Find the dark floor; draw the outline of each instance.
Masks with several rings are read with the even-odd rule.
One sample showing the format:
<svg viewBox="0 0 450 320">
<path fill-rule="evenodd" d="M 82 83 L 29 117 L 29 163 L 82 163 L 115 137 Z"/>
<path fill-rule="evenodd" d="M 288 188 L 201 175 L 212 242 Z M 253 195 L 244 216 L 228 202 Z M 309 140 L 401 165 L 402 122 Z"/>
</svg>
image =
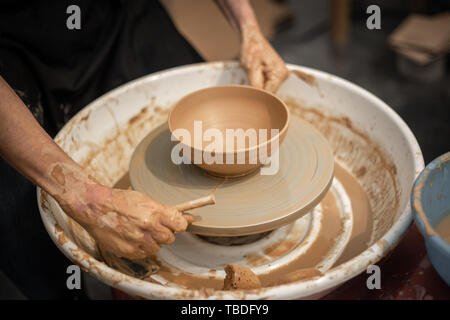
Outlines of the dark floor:
<svg viewBox="0 0 450 320">
<path fill-rule="evenodd" d="M 327 26 L 328 1 L 324 0 L 289 0 L 294 12 L 294 20 L 281 31 L 273 41 L 274 46 L 283 58 L 290 63 L 316 68 L 337 75 L 353 82 L 370 91 L 390 105 L 407 123 L 416 137 L 422 149 L 426 164 L 440 155 L 450 150 L 450 72 L 447 66 L 447 76 L 442 80 L 431 83 L 419 83 L 403 78 L 396 70 L 396 55 L 387 47 L 386 38 L 405 17 L 406 12 L 387 10 L 381 4 L 382 18 L 382 30 L 369 31 L 365 25 L 365 8 L 364 1 L 359 1 L 353 9 L 353 15 L 349 46 L 340 55 L 336 55 L 330 44 Z M 24 297 L 14 287 L 0 271 L 0 283 L 5 284 L 0 287 L 0 299 L 10 298 L 19 299 Z"/>
</svg>

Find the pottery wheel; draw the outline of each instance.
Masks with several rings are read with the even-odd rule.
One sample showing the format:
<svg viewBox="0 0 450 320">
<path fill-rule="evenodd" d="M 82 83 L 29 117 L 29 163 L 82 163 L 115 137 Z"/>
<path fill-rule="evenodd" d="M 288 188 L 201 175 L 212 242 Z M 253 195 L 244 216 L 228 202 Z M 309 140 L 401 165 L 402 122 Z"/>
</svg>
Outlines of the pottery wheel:
<svg viewBox="0 0 450 320">
<path fill-rule="evenodd" d="M 333 179 L 334 162 L 332 152 L 325 138 L 310 124 L 296 117 L 292 117 L 287 135 L 280 148 L 278 172 L 274 175 L 261 175 L 259 170 L 241 178 L 215 178 L 193 164 L 183 164 L 177 165 L 172 162 L 170 156 L 174 145 L 170 138 L 170 132 L 166 123 L 155 129 L 140 142 L 131 159 L 129 172 L 131 184 L 135 190 L 145 193 L 154 200 L 170 205 L 174 205 L 214 193 L 216 198 L 216 205 L 194 209 L 189 212 L 195 216 L 196 220 L 188 229 L 191 233 L 212 236 L 241 236 L 269 231 L 294 221 L 309 212 L 322 200 L 329 188 Z"/>
</svg>

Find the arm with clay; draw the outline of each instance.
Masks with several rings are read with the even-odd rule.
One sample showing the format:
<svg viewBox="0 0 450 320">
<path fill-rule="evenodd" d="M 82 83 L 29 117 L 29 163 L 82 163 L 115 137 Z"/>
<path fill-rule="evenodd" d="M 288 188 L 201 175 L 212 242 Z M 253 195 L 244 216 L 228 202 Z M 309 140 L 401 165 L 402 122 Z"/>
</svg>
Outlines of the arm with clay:
<svg viewBox="0 0 450 320">
<path fill-rule="evenodd" d="M 13 167 L 31 181 L 45 190 L 56 199 L 65 212 L 84 227 L 95 239 L 100 249 L 108 251 L 120 257 L 126 257 L 132 259 L 139 259 L 156 254 L 159 249 L 160 244 L 171 244 L 174 240 L 174 233 L 184 231 L 191 220 L 190 215 L 184 215 L 175 209 L 153 201 L 144 195 L 135 191 L 114 189 L 100 184 L 81 167 L 70 158 L 48 135 L 38 123 L 29 110 L 0 75 L 0 155 Z"/>
<path fill-rule="evenodd" d="M 248 0 L 216 0 L 230 24 L 240 33 L 241 39 L 241 51 L 240 58 L 241 64 L 248 76 L 249 83 L 253 86 L 267 90 L 271 92 L 276 92 L 281 83 L 288 77 L 289 72 L 284 62 L 262 34 L 254 13 Z"/>
</svg>

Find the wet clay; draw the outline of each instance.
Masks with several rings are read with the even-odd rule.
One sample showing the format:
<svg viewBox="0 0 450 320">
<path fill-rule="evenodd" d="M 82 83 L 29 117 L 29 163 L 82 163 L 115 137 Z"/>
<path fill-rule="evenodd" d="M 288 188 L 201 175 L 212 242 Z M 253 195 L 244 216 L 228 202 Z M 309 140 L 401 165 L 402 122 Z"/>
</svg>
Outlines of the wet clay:
<svg viewBox="0 0 450 320">
<path fill-rule="evenodd" d="M 312 75 L 299 70 L 291 70 L 290 72 L 296 76 L 301 80 L 310 86 L 316 88 L 319 95 L 319 96 L 324 97 L 324 95 L 316 80 L 316 78 Z"/>
<path fill-rule="evenodd" d="M 450 244 L 450 211 L 437 225 L 435 229 L 437 234 L 441 237 L 448 243 Z"/>
<path fill-rule="evenodd" d="M 316 80 L 314 76 L 306 73 L 299 70 L 292 70 L 291 73 L 295 75 L 300 79 L 305 82 L 309 85 L 312 86 L 317 87 L 317 84 Z"/>
<path fill-rule="evenodd" d="M 132 189 L 131 187 L 131 183 L 130 181 L 128 172 L 127 172 L 115 183 L 114 188 L 123 189 L 123 190 Z"/>
<path fill-rule="evenodd" d="M 289 72 L 284 62 L 263 36 L 257 23 L 244 23 L 240 25 L 242 37 L 241 53 L 241 66 L 246 71 L 248 78 L 250 84 L 255 87 L 264 89 L 271 92 L 276 92 L 279 86 L 289 74 Z"/>
<path fill-rule="evenodd" d="M 355 126 L 349 118 L 345 116 L 330 115 L 319 107 L 313 108 L 304 107 L 295 100 L 287 98 L 285 100 L 293 116 L 297 116 L 309 122 L 324 135 L 331 147 L 336 161 L 344 165 L 346 170 L 356 177 L 368 199 L 372 214 L 371 222 L 372 226 L 372 232 L 369 239 L 369 245 L 375 243 L 392 225 L 395 220 L 398 210 L 400 194 L 397 178 L 397 169 L 388 152 L 377 142 L 372 140 L 367 133 Z M 361 252 L 355 251 L 353 257 Z"/>
<path fill-rule="evenodd" d="M 369 200 L 367 194 L 360 183 L 358 181 L 349 171 L 338 165 L 339 166 L 335 166 L 335 175 L 342 183 L 344 188 L 349 195 L 351 195 L 351 201 L 352 209 L 354 213 L 353 218 L 354 221 L 350 240 L 336 264 L 337 265 L 349 260 L 369 247 L 370 243 L 370 240 L 373 228 L 373 218 Z"/>
<path fill-rule="evenodd" d="M 267 286 L 273 286 L 280 285 L 302 280 L 309 279 L 316 277 L 320 277 L 324 274 L 318 270 L 314 268 L 304 268 L 306 269 L 301 269 L 294 271 L 282 276 L 277 280 L 276 280 L 272 283 L 271 283 Z"/>
<path fill-rule="evenodd" d="M 337 205 L 336 199 L 332 192 L 328 192 L 322 201 L 323 215 L 319 237 L 307 251 L 290 263 L 272 271 L 269 273 L 258 276 L 263 284 L 268 286 L 282 280 L 286 275 L 301 269 L 314 269 L 335 243 L 336 239 L 341 233 L 342 228 L 339 209 Z M 357 179 L 341 166 L 335 162 L 335 176 L 341 183 L 348 193 L 352 204 L 355 219 L 351 237 L 349 242 L 341 257 L 336 264 L 337 265 L 349 258 L 355 256 L 355 252 L 361 252 L 367 248 L 367 242 L 363 241 L 369 239 L 372 232 L 370 221 L 371 221 L 371 211 L 367 197 Z M 273 258 L 279 257 L 286 253 L 290 248 L 291 244 L 287 239 L 275 246 L 265 249 L 266 254 Z M 356 220 L 356 216 L 361 216 Z"/>
<path fill-rule="evenodd" d="M 321 261 L 334 244 L 336 239 L 340 234 L 342 229 L 340 213 L 335 197 L 332 192 L 328 192 L 321 203 L 323 210 L 323 218 L 320 227 L 320 234 L 318 238 L 304 255 L 302 255 L 297 259 L 290 263 L 280 268 L 276 269 L 269 274 L 261 275 L 261 280 L 265 283 L 270 283 L 281 277 L 283 275 L 298 269 L 313 267 Z M 294 244 L 288 238 L 276 244 L 264 249 L 264 253 L 271 258 L 278 258 L 290 251 Z"/>
<path fill-rule="evenodd" d="M 237 265 L 231 264 L 227 264 L 224 269 L 226 273 L 226 278 L 225 276 L 223 290 L 249 289 L 256 289 L 261 287 L 260 281 L 258 278 L 249 268 Z"/>
</svg>

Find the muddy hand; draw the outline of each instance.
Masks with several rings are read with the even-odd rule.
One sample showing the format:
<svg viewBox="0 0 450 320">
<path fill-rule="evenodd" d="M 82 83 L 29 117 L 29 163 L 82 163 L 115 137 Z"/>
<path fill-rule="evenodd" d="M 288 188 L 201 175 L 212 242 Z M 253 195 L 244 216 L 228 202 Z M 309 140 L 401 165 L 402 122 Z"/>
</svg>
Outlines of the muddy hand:
<svg viewBox="0 0 450 320">
<path fill-rule="evenodd" d="M 135 191 L 127 190 L 111 189 L 107 199 L 97 205 L 99 215 L 94 223 L 88 225 L 88 230 L 95 239 L 102 250 L 106 250 L 114 254 L 119 257 L 125 257 L 131 259 L 140 259 L 149 256 L 154 256 L 160 250 L 160 245 L 173 243 L 175 239 L 174 233 L 185 231 L 188 225 L 191 221 L 191 217 L 183 214 L 175 209 L 164 205 L 150 199 L 145 195 Z"/>
<path fill-rule="evenodd" d="M 183 214 L 174 208 L 165 205 L 152 200 L 143 194 L 136 191 L 115 189 L 104 186 L 91 180 L 81 179 L 70 179 L 72 183 L 71 187 L 67 187 L 65 192 L 56 198 L 65 211 L 85 228 L 95 240 L 102 252 L 107 251 L 119 257 L 124 257 L 130 259 L 139 259 L 156 255 L 162 244 L 171 244 L 175 238 L 175 233 L 185 231 L 189 223 L 193 222 L 193 217 L 187 214 Z"/>
<path fill-rule="evenodd" d="M 289 72 L 284 62 L 264 37 L 261 32 L 258 26 L 250 24 L 252 25 L 247 25 L 242 28 L 242 37 L 241 56 L 240 58 L 241 64 L 247 74 L 250 85 L 275 93 L 281 84 L 288 76 Z"/>
</svg>

